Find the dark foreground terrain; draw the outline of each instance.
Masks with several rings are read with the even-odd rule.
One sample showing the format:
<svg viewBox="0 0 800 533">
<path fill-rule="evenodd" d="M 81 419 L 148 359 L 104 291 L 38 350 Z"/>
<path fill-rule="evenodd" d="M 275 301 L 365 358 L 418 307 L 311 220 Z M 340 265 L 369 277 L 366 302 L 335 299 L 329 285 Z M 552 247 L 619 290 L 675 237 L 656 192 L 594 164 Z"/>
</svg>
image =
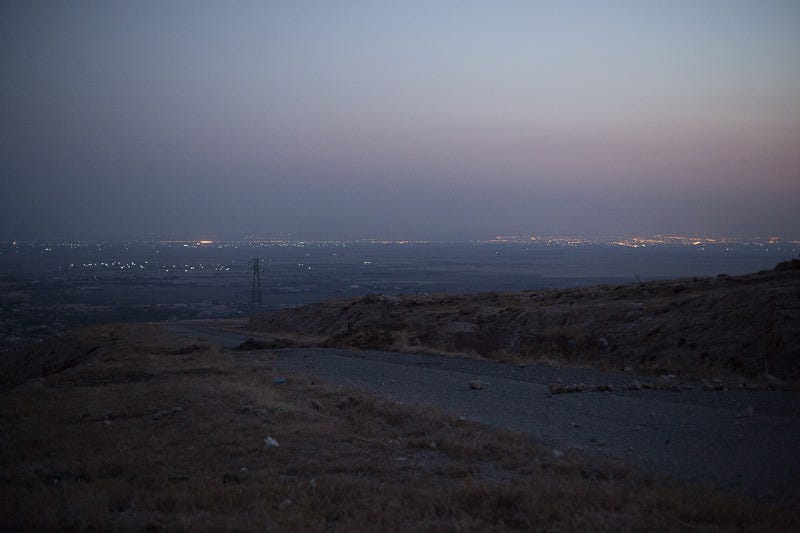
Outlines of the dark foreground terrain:
<svg viewBox="0 0 800 533">
<path fill-rule="evenodd" d="M 669 530 L 708 529 L 789 530 L 800 520 L 797 508 L 758 504 L 712 490 L 660 480 L 621 463 L 539 445 L 524 436 L 461 420 L 428 407 L 403 405 L 362 393 L 331 387 L 308 375 L 276 374 L 269 359 L 185 341 L 154 326 L 122 325 L 88 328 L 46 342 L 5 370 L 0 408 L 0 526 L 1 530 L 62 529 L 117 529 L 430 530 Z"/>
<path fill-rule="evenodd" d="M 281 371 L 321 377 L 328 382 L 384 395 L 396 401 L 437 406 L 464 418 L 499 428 L 519 431 L 558 450 L 579 450 L 626 461 L 649 471 L 762 501 L 800 504 L 800 392 L 788 390 L 767 390 L 757 386 L 727 388 L 724 382 L 705 383 L 681 380 L 674 376 L 650 376 L 542 363 L 514 364 L 483 359 L 440 355 L 326 348 L 253 349 L 266 340 L 247 338 L 248 334 L 219 329 L 219 323 L 187 323 L 167 325 L 169 330 L 206 343 L 211 342 L 242 351 L 254 360 L 266 358 Z"/>
<path fill-rule="evenodd" d="M 777 380 L 790 385 L 800 379 L 800 260 L 792 260 L 757 274 L 654 281 L 639 283 L 505 293 L 494 292 L 463 295 L 372 296 L 321 303 L 260 316 L 252 322 L 258 332 L 280 336 L 310 336 L 310 340 L 323 346 L 435 353 L 453 353 L 520 362 L 538 360 L 552 360 L 601 368 L 712 379 L 740 379 L 739 386 L 746 386 L 745 381 L 767 385 Z"/>
</svg>

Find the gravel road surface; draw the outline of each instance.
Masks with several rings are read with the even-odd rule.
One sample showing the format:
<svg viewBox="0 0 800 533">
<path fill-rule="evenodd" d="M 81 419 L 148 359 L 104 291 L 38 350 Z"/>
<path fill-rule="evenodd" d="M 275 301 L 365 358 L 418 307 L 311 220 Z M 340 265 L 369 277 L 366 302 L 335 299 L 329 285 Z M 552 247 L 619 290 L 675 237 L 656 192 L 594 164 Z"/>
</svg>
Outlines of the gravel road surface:
<svg viewBox="0 0 800 533">
<path fill-rule="evenodd" d="M 658 473 L 698 483 L 709 483 L 721 489 L 768 501 L 797 503 L 800 499 L 800 393 L 788 391 L 745 390 L 704 391 L 698 383 L 689 383 L 691 390 L 624 390 L 624 386 L 636 380 L 653 382 L 652 377 L 534 364 L 525 366 L 453 357 L 374 351 L 350 351 L 337 349 L 299 348 L 240 352 L 243 357 L 268 357 L 280 371 L 318 376 L 331 383 L 386 395 L 397 401 L 427 403 L 472 420 L 525 433 L 560 450 L 573 448 L 623 459 Z M 168 326 L 169 331 L 233 349 L 249 336 L 189 324 Z M 556 379 L 565 383 L 610 384 L 616 388 L 611 392 L 587 392 L 550 395 L 548 385 Z M 474 390 L 467 384 L 476 379 L 486 384 L 484 389 Z"/>
</svg>

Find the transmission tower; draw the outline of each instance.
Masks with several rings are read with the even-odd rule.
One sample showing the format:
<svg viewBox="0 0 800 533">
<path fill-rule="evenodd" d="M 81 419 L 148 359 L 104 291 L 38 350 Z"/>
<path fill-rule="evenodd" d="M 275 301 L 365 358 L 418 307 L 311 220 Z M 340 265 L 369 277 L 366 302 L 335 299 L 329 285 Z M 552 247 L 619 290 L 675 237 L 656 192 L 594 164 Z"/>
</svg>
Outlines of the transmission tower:
<svg viewBox="0 0 800 533">
<path fill-rule="evenodd" d="M 262 311 L 262 299 L 261 294 L 260 271 L 260 261 L 256 258 L 251 261 L 248 271 L 252 271 L 252 283 L 250 305 L 251 315 L 255 316 L 255 314 Z"/>
</svg>

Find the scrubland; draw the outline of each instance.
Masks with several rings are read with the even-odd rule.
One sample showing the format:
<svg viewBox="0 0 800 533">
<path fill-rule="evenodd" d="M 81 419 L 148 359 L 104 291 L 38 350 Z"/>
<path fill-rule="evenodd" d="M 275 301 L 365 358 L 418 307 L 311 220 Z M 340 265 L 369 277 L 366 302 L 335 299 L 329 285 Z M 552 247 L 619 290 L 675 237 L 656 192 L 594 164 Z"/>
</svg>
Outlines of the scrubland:
<svg viewBox="0 0 800 533">
<path fill-rule="evenodd" d="M 5 531 L 46 529 L 185 530 L 510 530 L 715 530 L 719 529 L 788 530 L 798 523 L 797 509 L 759 505 L 708 489 L 652 477 L 621 463 L 544 446 L 519 435 L 468 422 L 426 406 L 397 404 L 379 397 L 327 385 L 311 376 L 276 375 L 267 356 L 224 352 L 213 346 L 192 344 L 164 332 L 158 326 L 120 325 L 89 328 L 51 339 L 5 369 L 0 410 L 0 528 Z"/>
</svg>

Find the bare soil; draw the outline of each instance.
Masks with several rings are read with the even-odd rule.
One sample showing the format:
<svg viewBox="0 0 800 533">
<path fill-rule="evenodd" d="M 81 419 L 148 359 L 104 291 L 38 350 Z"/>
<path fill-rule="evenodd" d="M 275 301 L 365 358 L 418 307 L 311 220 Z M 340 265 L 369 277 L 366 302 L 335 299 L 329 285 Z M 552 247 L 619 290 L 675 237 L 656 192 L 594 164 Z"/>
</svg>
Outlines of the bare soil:
<svg viewBox="0 0 800 533">
<path fill-rule="evenodd" d="M 538 445 L 522 435 L 464 421 L 429 407 L 399 404 L 371 395 L 328 386 L 313 377 L 276 374 L 266 358 L 252 359 L 168 334 L 155 326 L 123 325 L 84 329 L 39 347 L 11 370 L 21 374 L 5 377 L 0 400 L 0 527 L 3 531 L 53 529 L 286 530 L 648 530 L 723 529 L 788 530 L 798 523 L 798 509 L 760 505 L 710 490 L 660 480 L 622 464 Z"/>
</svg>

